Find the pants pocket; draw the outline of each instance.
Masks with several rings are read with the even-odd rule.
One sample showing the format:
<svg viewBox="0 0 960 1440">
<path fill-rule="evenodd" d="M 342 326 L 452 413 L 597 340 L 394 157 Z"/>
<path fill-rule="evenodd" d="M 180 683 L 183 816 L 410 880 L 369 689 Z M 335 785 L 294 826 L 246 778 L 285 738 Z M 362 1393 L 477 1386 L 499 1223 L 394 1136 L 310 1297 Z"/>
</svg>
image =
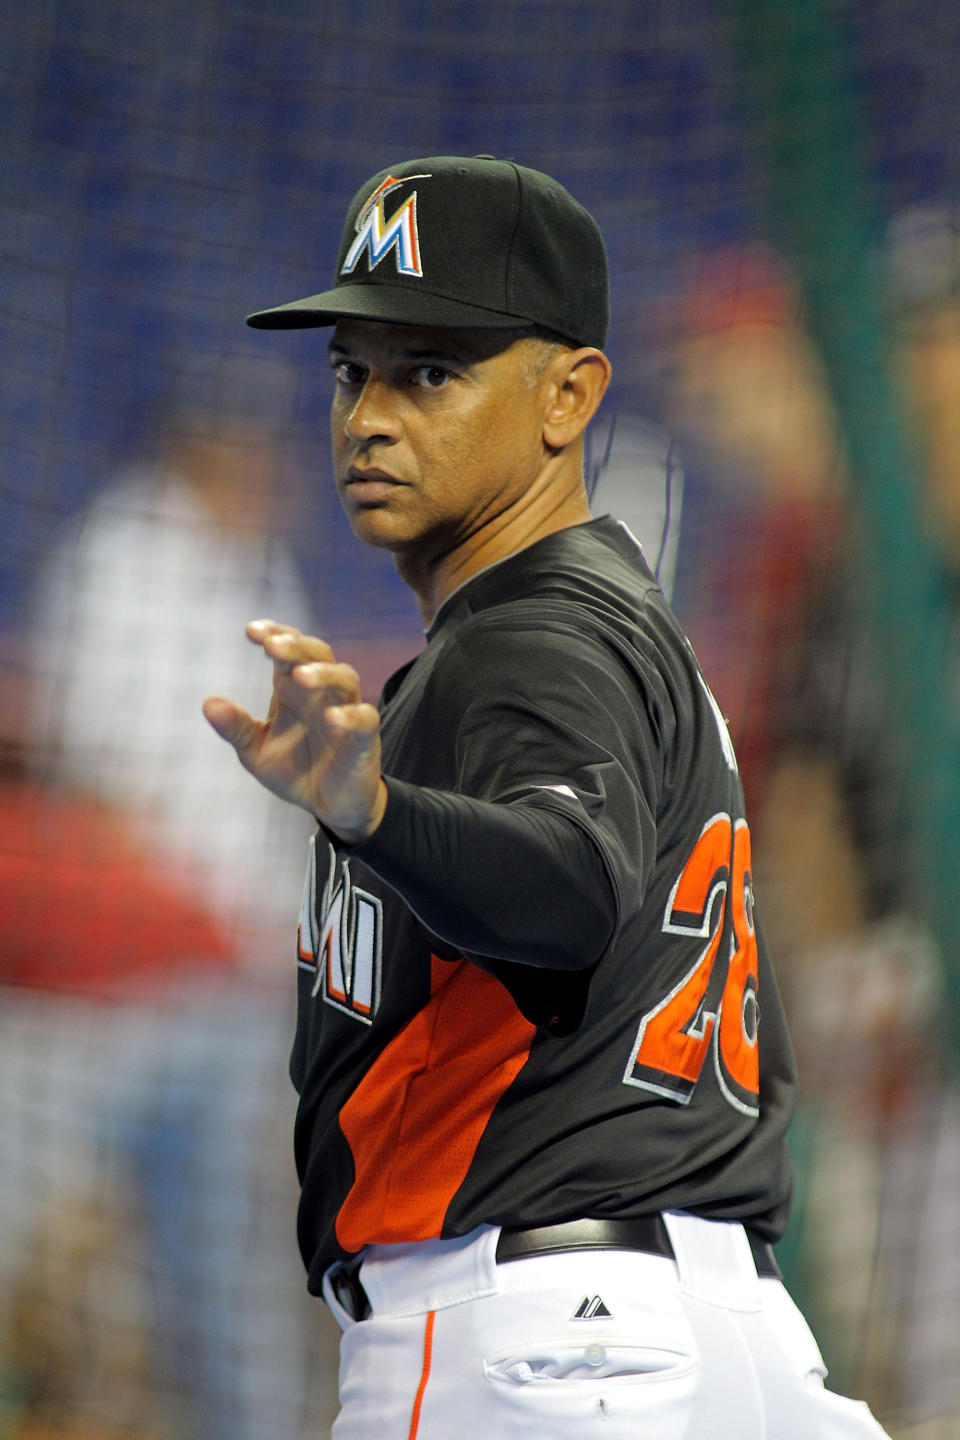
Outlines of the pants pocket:
<svg viewBox="0 0 960 1440">
<path fill-rule="evenodd" d="M 609 1335 L 572 1344 L 569 1337 L 522 1343 L 484 1358 L 489 1420 L 483 1435 L 496 1435 L 499 1440 L 522 1440 L 549 1436 L 551 1440 L 637 1440 L 638 1435 L 656 1435 L 657 1440 L 687 1440 L 698 1380 L 698 1365 L 692 1354 Z"/>
<path fill-rule="evenodd" d="M 614 1384 L 635 1382 L 654 1383 L 658 1380 L 675 1379 L 694 1372 L 695 1360 L 688 1354 L 611 1338 L 571 1345 L 568 1336 L 519 1347 L 483 1358 L 484 1372 L 491 1382 L 513 1386 L 550 1386 L 580 1382 Z"/>
</svg>

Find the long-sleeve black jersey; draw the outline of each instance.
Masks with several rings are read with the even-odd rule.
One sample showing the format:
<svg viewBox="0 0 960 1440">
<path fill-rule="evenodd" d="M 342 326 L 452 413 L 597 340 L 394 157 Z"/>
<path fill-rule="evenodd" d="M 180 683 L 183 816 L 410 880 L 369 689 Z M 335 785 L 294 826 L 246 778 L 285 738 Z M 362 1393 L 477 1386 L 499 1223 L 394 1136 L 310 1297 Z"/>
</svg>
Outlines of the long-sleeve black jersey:
<svg viewBox="0 0 960 1440">
<path fill-rule="evenodd" d="M 387 682 L 381 701 L 387 812 L 376 834 L 357 847 L 335 846 L 321 830 L 314 843 L 299 930 L 299 1009 L 291 1072 L 300 1096 L 295 1148 L 301 1181 L 300 1242 L 314 1292 L 328 1263 L 367 1245 L 465 1234 L 480 1223 L 536 1226 L 578 1217 L 633 1217 L 669 1208 L 752 1222 L 769 1240 L 779 1238 L 786 1220 L 791 1174 L 784 1141 L 796 1076 L 781 1005 L 755 910 L 742 791 L 728 731 L 689 646 L 627 529 L 607 516 L 551 535 L 476 576 L 445 601 L 422 653 Z"/>
</svg>

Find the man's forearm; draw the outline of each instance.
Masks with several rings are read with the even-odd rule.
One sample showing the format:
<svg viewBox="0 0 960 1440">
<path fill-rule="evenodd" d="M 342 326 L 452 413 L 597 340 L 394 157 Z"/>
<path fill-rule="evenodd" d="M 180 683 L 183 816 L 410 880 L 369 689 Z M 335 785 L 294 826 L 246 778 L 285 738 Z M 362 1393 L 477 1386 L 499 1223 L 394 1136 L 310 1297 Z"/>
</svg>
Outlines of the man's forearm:
<svg viewBox="0 0 960 1440">
<path fill-rule="evenodd" d="M 468 953 L 556 969 L 577 969 L 593 964 L 606 946 L 617 923 L 617 895 L 600 847 L 576 821 L 538 804 L 494 803 L 412 785 L 387 778 L 387 809 L 375 834 L 349 851 L 395 889 L 426 926 L 440 938 Z"/>
</svg>

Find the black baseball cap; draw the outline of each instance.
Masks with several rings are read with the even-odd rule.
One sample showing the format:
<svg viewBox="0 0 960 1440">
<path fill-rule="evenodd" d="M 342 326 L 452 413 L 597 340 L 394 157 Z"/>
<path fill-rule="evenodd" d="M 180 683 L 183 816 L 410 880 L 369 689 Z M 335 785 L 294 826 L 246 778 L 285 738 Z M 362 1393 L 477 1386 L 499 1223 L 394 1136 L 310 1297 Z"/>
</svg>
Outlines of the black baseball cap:
<svg viewBox="0 0 960 1440">
<path fill-rule="evenodd" d="M 354 197 L 347 215 L 332 290 L 251 314 L 246 322 L 255 328 L 280 329 L 329 325 L 344 317 L 435 327 L 508 328 L 539 325 L 576 344 L 603 347 L 610 319 L 606 250 L 596 221 L 560 184 L 540 171 L 490 157 L 438 156 L 403 162 L 373 175 Z"/>
</svg>

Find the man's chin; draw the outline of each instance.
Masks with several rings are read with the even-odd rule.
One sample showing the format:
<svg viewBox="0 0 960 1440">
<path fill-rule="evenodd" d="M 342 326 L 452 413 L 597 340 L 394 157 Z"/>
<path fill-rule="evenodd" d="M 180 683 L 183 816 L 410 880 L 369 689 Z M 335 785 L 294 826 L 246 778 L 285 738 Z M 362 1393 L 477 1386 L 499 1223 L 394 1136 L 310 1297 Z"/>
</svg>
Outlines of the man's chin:
<svg viewBox="0 0 960 1440">
<path fill-rule="evenodd" d="M 391 514 L 388 503 L 356 505 L 347 503 L 344 507 L 353 533 L 364 544 L 393 551 L 404 551 L 416 544 L 416 538 L 404 533 L 404 528 L 396 515 Z"/>
</svg>

